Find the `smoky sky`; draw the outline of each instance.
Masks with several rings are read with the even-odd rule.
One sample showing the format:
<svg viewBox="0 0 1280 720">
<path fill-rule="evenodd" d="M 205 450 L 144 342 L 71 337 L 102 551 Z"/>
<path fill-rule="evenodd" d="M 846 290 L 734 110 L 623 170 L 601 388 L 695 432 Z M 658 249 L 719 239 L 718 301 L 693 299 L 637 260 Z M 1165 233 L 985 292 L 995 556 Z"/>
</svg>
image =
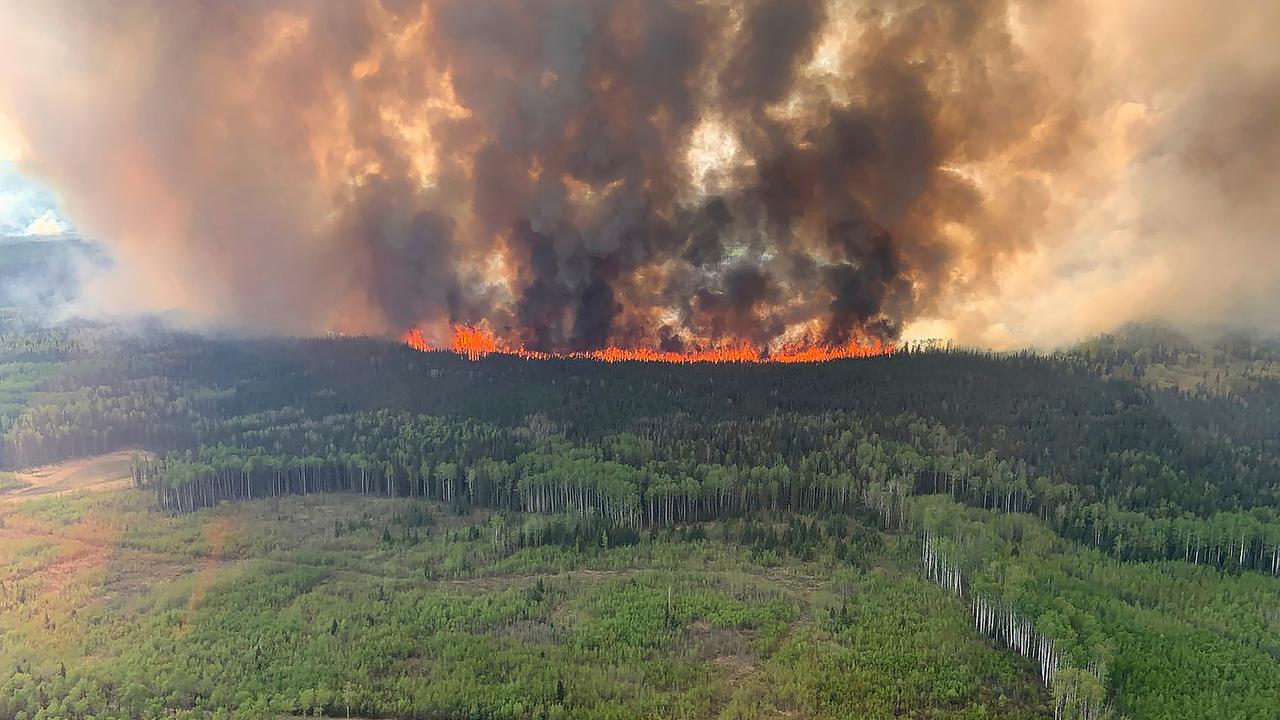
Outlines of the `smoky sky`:
<svg viewBox="0 0 1280 720">
<path fill-rule="evenodd" d="M 998 345 L 993 326 L 1035 342 L 1056 332 L 1096 329 L 1097 321 L 1061 323 L 1031 316 L 1017 294 L 1048 286 L 1069 297 L 1071 277 L 1118 287 L 1125 271 L 1147 278 L 1141 256 L 1165 258 L 1171 287 L 1201 241 L 1160 208 L 1213 187 L 1213 209 L 1231 252 L 1244 255 L 1271 236 L 1259 232 L 1274 194 L 1275 95 L 1263 50 L 1265 31 L 1183 44 L 1204 62 L 1179 62 L 1120 43 L 1127 18 L 1085 2 L 806 0 L 552 0 L 178 3 L 128 0 L 109 4 L 4 2 L 0 38 L 26 61 L 0 69 L 0 111 L 22 136 L 22 169 L 54 187 L 77 225 L 112 247 L 120 261 L 95 298 L 103 306 L 184 311 L 193 320 L 263 331 L 400 333 L 415 326 L 440 343 L 453 323 L 484 324 L 505 339 L 539 350 L 588 350 L 610 345 L 686 348 L 749 342 L 763 348 L 899 338 L 912 323 L 942 322 L 947 332 Z M 1138 187 L 1139 177 L 1172 188 L 1170 199 L 1144 191 L 1124 204 L 1099 188 Z M 1159 282 L 1144 292 L 1145 312 L 1165 315 L 1178 298 Z M 1222 291 L 1214 312 L 1247 319 L 1256 301 Z M 1246 5 L 1226 2 L 1211 27 L 1229 29 L 1246 20 Z M 1120 225 L 1135 237 L 1120 246 L 1099 244 Z M 1250 287 L 1265 298 L 1276 286 L 1263 275 Z M 1165 40 L 1191 30 L 1165 18 Z M 1145 82 L 1119 83 L 1121 66 Z M 1196 22 L 1186 2 L 1170 8 Z M 1274 12 L 1253 20 L 1274 28 Z M 1163 181 L 1180 173 L 1186 188 Z"/>
</svg>

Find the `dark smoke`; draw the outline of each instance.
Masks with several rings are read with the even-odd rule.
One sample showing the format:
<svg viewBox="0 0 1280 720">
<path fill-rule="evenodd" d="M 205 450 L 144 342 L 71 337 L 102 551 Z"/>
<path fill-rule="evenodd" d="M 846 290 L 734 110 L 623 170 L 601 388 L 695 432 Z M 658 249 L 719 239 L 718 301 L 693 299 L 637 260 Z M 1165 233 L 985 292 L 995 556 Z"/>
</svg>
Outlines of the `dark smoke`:
<svg viewBox="0 0 1280 720">
<path fill-rule="evenodd" d="M 934 307 L 954 271 L 951 226 L 978 228 L 963 253 L 989 259 L 1029 241 L 986 214 L 986 196 L 958 167 L 980 165 L 1033 142 L 1037 126 L 1069 127 L 1066 101 L 1047 92 L 1011 38 L 1005 0 L 846 2 L 783 0 L 719 3 L 678 0 L 437 0 L 430 2 L 177 4 L 134 0 L 96 11 L 52 3 L 38 12 L 79 54 L 51 70 L 74 74 L 101 67 L 101 91 L 84 96 L 39 86 L 21 72 L 7 74 L 5 91 L 43 170 L 62 189 L 77 220 L 114 244 L 149 277 L 166 275 L 181 292 L 151 283 L 152 299 L 204 315 L 296 331 L 337 328 L 397 334 L 414 325 L 486 322 L 500 335 L 539 350 L 583 350 L 614 343 L 676 349 L 749 341 L 762 346 L 896 338 L 907 321 Z M 92 127 L 70 119 L 45 132 L 35 120 L 50 114 L 112 120 Z M 715 161 L 689 158 L 700 141 Z M 1052 161 L 1020 158 L 1021 172 Z"/>
</svg>

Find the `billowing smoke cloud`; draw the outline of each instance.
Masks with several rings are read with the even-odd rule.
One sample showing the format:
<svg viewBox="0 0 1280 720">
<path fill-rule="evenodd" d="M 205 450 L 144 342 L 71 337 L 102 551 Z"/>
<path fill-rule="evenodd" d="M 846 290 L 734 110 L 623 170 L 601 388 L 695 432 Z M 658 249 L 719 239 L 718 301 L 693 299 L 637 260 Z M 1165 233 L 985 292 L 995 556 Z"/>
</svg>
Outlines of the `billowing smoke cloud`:
<svg viewBox="0 0 1280 720">
<path fill-rule="evenodd" d="M 933 318 L 911 329 L 918 335 L 950 335 L 975 343 L 1003 347 L 1022 344 L 1053 346 L 1133 320 L 1162 320 L 1193 330 L 1242 329 L 1280 336 L 1280 122 L 1280 54 L 1273 39 L 1280 36 L 1280 5 L 1246 0 L 1117 3 L 1097 2 L 1026 3 L 1020 16 L 1020 45 L 1053 87 L 1072 89 L 1076 142 L 1063 150 L 1048 179 L 1041 225 L 1027 228 L 1034 241 L 999 265 L 997 282 L 976 293 L 958 284 L 940 297 Z M 997 203 L 1027 203 L 1027 196 L 1010 195 Z"/>
<path fill-rule="evenodd" d="M 1055 0 L 749 0 L 553 0 L 173 3 L 148 0 L 96 5 L 0 1 L 0 40 L 17 61 L 0 68 L 0 110 L 24 139 L 23 169 L 55 186 L 78 227 L 112 245 L 121 262 L 94 297 L 115 309 L 178 309 L 193 319 L 290 332 L 351 331 L 397 334 L 416 324 L 441 339 L 452 323 L 484 323 L 500 336 L 535 349 L 590 349 L 610 344 L 680 349 L 748 342 L 767 348 L 937 332 L 987 344 L 1053 340 L 1148 314 L 1266 319 L 1260 310 L 1280 299 L 1275 271 L 1259 274 L 1250 253 L 1274 251 L 1277 140 L 1275 74 L 1276 11 L 1229 0 L 1201 18 L 1190 0 L 1142 10 Z M 1181 272 L 1213 255 L 1224 264 L 1180 287 Z M 1204 316 L 1166 312 L 1178 305 L 1203 307 Z"/>
</svg>

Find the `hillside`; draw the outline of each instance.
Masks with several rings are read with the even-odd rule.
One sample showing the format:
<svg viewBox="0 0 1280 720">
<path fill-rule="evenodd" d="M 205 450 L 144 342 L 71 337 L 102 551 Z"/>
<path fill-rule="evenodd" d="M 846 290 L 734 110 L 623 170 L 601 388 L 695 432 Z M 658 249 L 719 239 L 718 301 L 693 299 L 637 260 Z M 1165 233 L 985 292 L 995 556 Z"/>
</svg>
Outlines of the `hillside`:
<svg viewBox="0 0 1280 720">
<path fill-rule="evenodd" d="M 1280 343 L 1274 340 L 1262 340 L 1239 333 L 1223 333 L 1212 339 L 1197 340 L 1162 325 L 1135 325 L 1123 327 L 1115 333 L 1097 336 L 1072 348 L 1069 354 L 1088 364 L 1100 375 L 1138 381 L 1156 390 L 1174 390 L 1203 396 L 1208 395 L 1220 396 L 1245 395 L 1261 386 L 1280 380 Z"/>
</svg>

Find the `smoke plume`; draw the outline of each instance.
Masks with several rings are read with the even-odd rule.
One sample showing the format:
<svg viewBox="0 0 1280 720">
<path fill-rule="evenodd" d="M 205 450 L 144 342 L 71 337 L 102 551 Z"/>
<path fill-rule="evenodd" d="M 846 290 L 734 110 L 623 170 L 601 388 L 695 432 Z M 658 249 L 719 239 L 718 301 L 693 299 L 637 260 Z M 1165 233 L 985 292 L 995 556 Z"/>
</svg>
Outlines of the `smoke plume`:
<svg viewBox="0 0 1280 720">
<path fill-rule="evenodd" d="M 679 350 L 749 343 L 765 350 L 936 333 L 982 344 L 1048 343 L 1141 317 L 1275 326 L 1280 293 L 1277 182 L 1280 141 L 1276 9 L 1240 0 L 1138 4 L 1057 0 L 487 0 L 181 3 L 135 0 L 106 4 L 0 1 L 0 39 L 12 59 L 0 69 L 0 115 L 22 135 L 24 171 L 54 186 L 78 228 L 112 246 L 119 263 L 94 289 L 95 302 L 114 310 L 161 309 L 263 331 L 401 333 L 416 326 L 434 343 L 445 343 L 452 324 L 484 325 L 499 337 L 535 350 L 589 350 L 611 345 Z"/>
</svg>

